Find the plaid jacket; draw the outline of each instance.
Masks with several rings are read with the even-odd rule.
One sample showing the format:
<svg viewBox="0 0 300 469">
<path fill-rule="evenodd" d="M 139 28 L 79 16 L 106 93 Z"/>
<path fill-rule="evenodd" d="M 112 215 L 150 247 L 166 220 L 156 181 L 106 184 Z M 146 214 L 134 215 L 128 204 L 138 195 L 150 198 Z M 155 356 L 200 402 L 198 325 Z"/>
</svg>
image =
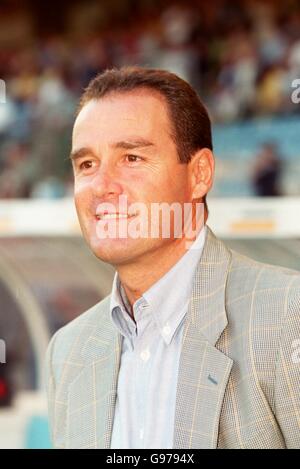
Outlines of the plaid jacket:
<svg viewBox="0 0 300 469">
<path fill-rule="evenodd" d="M 178 377 L 173 444 L 175 448 L 300 448 L 300 273 L 259 263 L 230 250 L 208 230 L 206 244 L 195 275 L 189 310 L 186 316 Z M 112 323 L 109 314 L 109 296 L 88 311 L 58 331 L 52 339 L 47 352 L 47 374 L 50 424 L 54 447 L 59 448 L 109 448 L 113 423 L 121 345 L 121 337 Z"/>
</svg>

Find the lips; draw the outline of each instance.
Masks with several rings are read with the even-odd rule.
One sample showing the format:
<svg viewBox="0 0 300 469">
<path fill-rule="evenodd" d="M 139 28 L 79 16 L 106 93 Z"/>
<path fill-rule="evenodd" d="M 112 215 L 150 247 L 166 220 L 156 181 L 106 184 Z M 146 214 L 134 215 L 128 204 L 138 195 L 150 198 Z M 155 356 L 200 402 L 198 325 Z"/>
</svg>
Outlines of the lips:
<svg viewBox="0 0 300 469">
<path fill-rule="evenodd" d="M 127 213 L 111 212 L 113 213 L 104 212 L 102 213 L 98 213 L 96 214 L 96 218 L 98 221 L 101 220 L 114 220 L 125 219 L 129 219 L 137 215 L 137 213 L 133 213 L 131 214 Z"/>
</svg>

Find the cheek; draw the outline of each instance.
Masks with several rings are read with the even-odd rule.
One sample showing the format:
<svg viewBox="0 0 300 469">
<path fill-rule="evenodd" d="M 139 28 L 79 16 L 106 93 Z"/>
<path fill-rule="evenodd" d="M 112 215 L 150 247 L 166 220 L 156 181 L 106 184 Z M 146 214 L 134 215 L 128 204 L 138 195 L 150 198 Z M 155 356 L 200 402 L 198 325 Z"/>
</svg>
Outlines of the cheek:
<svg viewBox="0 0 300 469">
<path fill-rule="evenodd" d="M 185 172 L 175 172 L 170 170 L 164 179 L 160 181 L 159 190 L 161 195 L 163 195 L 165 199 L 172 201 L 176 201 L 181 202 L 189 200 L 189 194 L 188 181 Z"/>
<path fill-rule="evenodd" d="M 171 202 L 176 201 L 186 201 L 188 197 L 188 187 L 185 175 L 181 173 L 179 174 L 165 170 L 158 171 L 154 174 L 149 175 L 149 173 L 146 174 L 132 175 L 128 185 L 128 193 L 131 193 L 136 201 L 152 202 L 169 201 Z"/>
<path fill-rule="evenodd" d="M 75 185 L 74 188 L 74 197 L 75 205 L 77 206 L 81 205 L 81 204 L 85 197 L 85 192 L 81 190 Z"/>
<path fill-rule="evenodd" d="M 87 205 L 88 205 L 91 199 L 91 192 L 88 185 L 79 183 L 80 182 L 75 182 L 74 187 L 74 200 L 77 210 L 83 210 L 86 204 Z"/>
<path fill-rule="evenodd" d="M 150 198 L 151 199 L 157 190 L 157 180 L 150 175 L 146 174 L 138 173 L 140 174 L 133 174 L 126 178 L 126 183 L 123 182 L 123 187 L 124 193 L 128 195 L 129 199 L 133 199 L 136 201 L 141 201 L 146 200 Z"/>
</svg>

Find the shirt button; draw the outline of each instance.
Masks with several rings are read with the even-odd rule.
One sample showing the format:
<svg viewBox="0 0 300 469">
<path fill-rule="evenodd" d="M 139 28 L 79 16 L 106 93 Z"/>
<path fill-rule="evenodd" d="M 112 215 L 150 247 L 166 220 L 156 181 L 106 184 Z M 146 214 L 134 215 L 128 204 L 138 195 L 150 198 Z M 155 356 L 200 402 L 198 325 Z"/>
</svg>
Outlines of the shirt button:
<svg viewBox="0 0 300 469">
<path fill-rule="evenodd" d="M 168 337 L 171 331 L 170 327 L 168 324 L 164 326 L 162 331 L 164 336 Z"/>
<path fill-rule="evenodd" d="M 148 360 L 150 357 L 150 353 L 148 349 L 144 350 L 143 350 L 140 355 L 140 357 L 144 362 L 148 361 Z"/>
</svg>

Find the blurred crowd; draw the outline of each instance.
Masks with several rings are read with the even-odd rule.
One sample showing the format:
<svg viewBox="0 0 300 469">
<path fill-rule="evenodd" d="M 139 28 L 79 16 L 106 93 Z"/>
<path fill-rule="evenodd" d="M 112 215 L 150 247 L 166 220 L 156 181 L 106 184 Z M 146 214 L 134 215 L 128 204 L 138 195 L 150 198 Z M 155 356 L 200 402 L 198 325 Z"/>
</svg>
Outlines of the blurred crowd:
<svg viewBox="0 0 300 469">
<path fill-rule="evenodd" d="M 226 123 L 259 116 L 273 116 L 299 113 L 300 107 L 291 102 L 292 81 L 300 76 L 300 5 L 298 1 L 237 1 L 217 0 L 212 2 L 188 1 L 182 3 L 141 1 L 139 8 L 136 1 L 123 15 L 123 21 L 103 20 L 103 11 L 100 7 L 101 2 L 77 2 L 63 29 L 45 34 L 35 31 L 29 15 L 4 10 L 0 15 L 0 77 L 6 83 L 6 104 L 0 103 L 0 198 L 29 197 L 61 197 L 71 193 L 72 183 L 68 158 L 70 147 L 71 129 L 78 97 L 91 78 L 106 67 L 135 64 L 171 70 L 190 82 L 197 90 L 207 105 L 214 123 Z"/>
</svg>

